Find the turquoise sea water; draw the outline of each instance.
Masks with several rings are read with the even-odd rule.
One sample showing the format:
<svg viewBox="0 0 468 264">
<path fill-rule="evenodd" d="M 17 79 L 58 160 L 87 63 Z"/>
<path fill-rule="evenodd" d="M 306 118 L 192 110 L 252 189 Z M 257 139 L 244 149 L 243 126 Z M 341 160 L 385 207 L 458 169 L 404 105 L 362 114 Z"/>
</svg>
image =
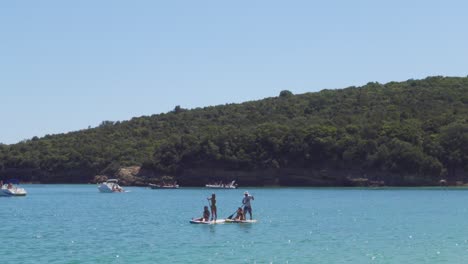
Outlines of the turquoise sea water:
<svg viewBox="0 0 468 264">
<path fill-rule="evenodd" d="M 299 188 L 248 188 L 249 192 L 256 197 L 252 204 L 256 224 L 189 225 L 190 218 L 200 216 L 212 190 L 200 188 L 182 188 L 178 190 L 154 190 L 143 188 L 127 188 L 128 193 L 103 194 L 98 192 L 95 185 L 22 185 L 28 190 L 28 197 L 0 198 L 1 223 L 0 227 L 1 241 L 0 253 L 3 263 L 414 263 L 468 263 L 468 189 L 387 189 Z M 216 190 L 219 215 L 225 217 L 233 213 L 240 204 L 245 188 L 237 190 Z"/>
</svg>

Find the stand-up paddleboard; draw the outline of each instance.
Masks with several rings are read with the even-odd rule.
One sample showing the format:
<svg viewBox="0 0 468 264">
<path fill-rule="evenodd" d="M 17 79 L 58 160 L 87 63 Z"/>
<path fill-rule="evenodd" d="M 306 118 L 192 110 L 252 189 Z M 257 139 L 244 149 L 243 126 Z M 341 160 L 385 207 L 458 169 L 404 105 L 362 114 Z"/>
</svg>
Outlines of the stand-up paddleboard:
<svg viewBox="0 0 468 264">
<path fill-rule="evenodd" d="M 202 221 L 195 219 L 193 219 L 189 221 L 191 222 L 189 223 L 194 224 L 209 224 L 207 225 L 214 224 L 220 224 L 225 223 L 225 220 L 223 219 L 221 219 L 214 221 L 215 220 L 211 221 Z"/>
<path fill-rule="evenodd" d="M 256 220 L 241 220 L 229 219 L 225 219 L 225 222 L 228 223 L 255 223 L 258 221 Z"/>
</svg>

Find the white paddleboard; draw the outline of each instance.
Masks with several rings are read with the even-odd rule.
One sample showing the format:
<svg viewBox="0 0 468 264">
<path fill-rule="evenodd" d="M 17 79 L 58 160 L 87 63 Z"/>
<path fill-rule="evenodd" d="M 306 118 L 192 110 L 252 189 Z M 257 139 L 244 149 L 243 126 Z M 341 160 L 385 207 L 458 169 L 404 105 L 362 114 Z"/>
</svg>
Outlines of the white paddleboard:
<svg viewBox="0 0 468 264">
<path fill-rule="evenodd" d="M 256 220 L 241 220 L 229 219 L 225 219 L 225 222 L 228 223 L 255 223 L 258 221 Z"/>
<path fill-rule="evenodd" d="M 191 222 L 189 223 L 194 224 L 220 224 L 225 223 L 225 220 L 223 219 L 221 219 L 214 221 L 215 220 L 211 221 L 202 221 L 193 219 L 189 221 Z"/>
</svg>

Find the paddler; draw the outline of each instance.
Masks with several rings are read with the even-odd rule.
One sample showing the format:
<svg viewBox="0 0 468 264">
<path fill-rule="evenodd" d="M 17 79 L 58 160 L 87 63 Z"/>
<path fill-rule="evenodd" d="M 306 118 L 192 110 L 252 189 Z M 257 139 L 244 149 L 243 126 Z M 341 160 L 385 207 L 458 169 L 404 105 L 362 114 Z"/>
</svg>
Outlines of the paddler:
<svg viewBox="0 0 468 264">
<path fill-rule="evenodd" d="M 244 207 L 243 212 L 244 210 L 244 218 L 246 218 L 247 211 L 249 213 L 250 219 L 251 221 L 252 219 L 252 210 L 250 201 L 253 200 L 254 200 L 254 196 L 249 195 L 248 191 L 245 191 L 244 193 L 244 197 L 242 201 L 242 203 Z"/>
<path fill-rule="evenodd" d="M 212 198 L 206 198 L 210 201 L 211 201 L 211 219 L 213 222 L 213 218 L 216 222 L 217 218 L 217 213 L 216 200 L 216 196 L 214 192 L 211 197 Z"/>
<path fill-rule="evenodd" d="M 245 216 L 243 211 L 241 207 L 239 207 L 236 213 L 235 221 L 236 220 L 241 220 L 239 221 L 245 220 Z"/>
</svg>

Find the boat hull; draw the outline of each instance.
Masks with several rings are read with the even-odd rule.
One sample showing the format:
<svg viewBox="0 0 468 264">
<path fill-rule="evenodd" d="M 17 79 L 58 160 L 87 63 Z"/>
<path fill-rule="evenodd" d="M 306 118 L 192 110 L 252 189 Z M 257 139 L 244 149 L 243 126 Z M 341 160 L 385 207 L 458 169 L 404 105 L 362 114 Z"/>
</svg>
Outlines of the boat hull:
<svg viewBox="0 0 468 264">
<path fill-rule="evenodd" d="M 235 189 L 238 187 L 234 186 L 225 187 L 219 186 L 207 185 L 204 187 L 211 189 Z"/>
<path fill-rule="evenodd" d="M 6 188 L 1 188 L 0 191 L 0 196 L 26 196 L 27 194 L 27 192 L 22 188 L 15 187 L 13 188 L 8 189 Z"/>
<path fill-rule="evenodd" d="M 205 186 L 206 188 L 215 189 L 236 189 L 237 187 L 237 183 L 236 185 L 235 181 L 233 181 L 227 184 L 220 183 L 210 184 L 206 184 Z"/>
<path fill-rule="evenodd" d="M 179 185 L 173 185 L 165 186 L 154 184 L 149 184 L 149 187 L 152 189 L 178 189 L 179 187 Z"/>
<path fill-rule="evenodd" d="M 118 184 L 112 183 L 102 183 L 98 185 L 98 190 L 102 193 L 111 193 L 120 192 L 124 192 L 123 188 L 121 188 Z"/>
</svg>

